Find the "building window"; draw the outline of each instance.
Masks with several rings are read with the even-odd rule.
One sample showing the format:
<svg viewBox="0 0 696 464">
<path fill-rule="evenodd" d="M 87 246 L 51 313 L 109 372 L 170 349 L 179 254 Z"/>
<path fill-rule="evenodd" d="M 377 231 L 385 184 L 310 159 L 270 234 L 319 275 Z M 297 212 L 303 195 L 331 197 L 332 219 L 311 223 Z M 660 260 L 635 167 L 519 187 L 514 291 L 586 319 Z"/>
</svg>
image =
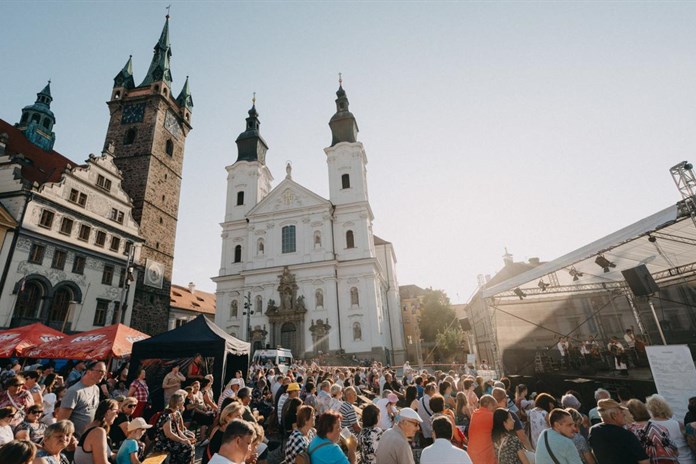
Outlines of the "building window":
<svg viewBox="0 0 696 464">
<path fill-rule="evenodd" d="M 315 292 L 315 307 L 320 308 L 318 307 L 323 307 L 324 303 L 323 295 L 323 291 L 321 289 L 317 289 Z"/>
<path fill-rule="evenodd" d="M 86 205 L 87 195 L 75 189 L 71 189 L 69 199 L 72 203 L 75 203 L 83 207 Z"/>
<path fill-rule="evenodd" d="M 129 241 L 126 241 L 125 244 L 124 249 L 124 253 L 125 255 L 129 255 L 131 251 L 132 245 L 133 247 L 133 242 Z"/>
<path fill-rule="evenodd" d="M 114 266 L 112 265 L 105 265 L 104 267 L 102 279 L 102 284 L 107 285 L 112 285 L 113 276 L 114 272 Z"/>
<path fill-rule="evenodd" d="M 97 231 L 95 241 L 95 245 L 99 247 L 103 247 L 105 245 L 106 237 L 106 233 L 103 231 Z"/>
<path fill-rule="evenodd" d="M 354 341 L 362 340 L 362 335 L 361 326 L 359 322 L 354 322 L 353 325 L 353 337 Z"/>
<path fill-rule="evenodd" d="M 230 318 L 238 318 L 238 305 L 237 300 L 233 300 L 230 307 Z"/>
<path fill-rule="evenodd" d="M 358 289 L 355 287 L 350 288 L 351 305 L 358 306 L 359 306 L 359 296 Z"/>
<path fill-rule="evenodd" d="M 104 326 L 106 322 L 106 316 L 108 311 L 108 307 L 110 303 L 108 300 L 97 299 L 97 302 L 93 324 L 93 325 L 98 326 Z"/>
<path fill-rule="evenodd" d="M 346 248 L 355 248 L 354 235 L 353 231 L 349 229 L 346 233 Z"/>
<path fill-rule="evenodd" d="M 237 193 L 237 201 L 236 205 L 243 205 L 244 203 L 244 191 L 240 191 L 238 192 Z"/>
<path fill-rule="evenodd" d="M 64 250 L 55 250 L 52 261 L 51 267 L 55 269 L 63 270 L 66 262 L 67 254 Z"/>
<path fill-rule="evenodd" d="M 112 236 L 111 242 L 110 245 L 110 250 L 113 251 L 117 252 L 119 250 L 120 246 L 120 238 L 116 237 L 117 236 Z"/>
<path fill-rule="evenodd" d="M 79 229 L 78 239 L 84 241 L 88 241 L 90 236 L 91 231 L 90 227 L 84 224 L 83 224 L 81 225 L 80 226 L 80 231 Z"/>
<path fill-rule="evenodd" d="M 43 292 L 41 287 L 38 283 L 31 281 L 26 281 L 22 283 L 19 293 L 18 293 L 13 316 L 17 318 L 36 318 L 40 310 L 40 305 L 43 300 Z"/>
<path fill-rule="evenodd" d="M 53 212 L 48 210 L 43 210 L 42 213 L 39 224 L 42 227 L 47 228 L 51 228 L 54 217 L 55 216 Z"/>
<path fill-rule="evenodd" d="M 119 268 L 119 272 L 118 287 L 120 288 L 124 288 L 124 285 L 127 273 L 126 268 L 122 267 Z"/>
<path fill-rule="evenodd" d="M 292 253 L 296 251 L 296 229 L 294 225 L 290 225 L 282 228 L 282 253 Z"/>
<path fill-rule="evenodd" d="M 72 291 L 68 287 L 63 286 L 54 293 L 52 304 L 49 310 L 48 322 L 58 322 L 62 323 L 66 322 L 68 316 L 70 301 L 74 300 Z"/>
<path fill-rule="evenodd" d="M 124 220 L 124 212 L 119 210 L 115 208 L 112 208 L 111 212 L 110 219 L 120 224 L 122 224 Z"/>
<path fill-rule="evenodd" d="M 137 135 L 137 131 L 135 127 L 131 127 L 126 133 L 124 137 L 124 141 L 123 143 L 124 145 L 128 145 L 133 144 L 135 140 Z"/>
<path fill-rule="evenodd" d="M 234 263 L 240 263 L 242 259 L 242 249 L 241 245 L 237 245 L 236 247 L 235 245 L 234 258 Z"/>
<path fill-rule="evenodd" d="M 166 149 L 165 147 L 166 153 L 166 154 L 170 156 L 170 157 L 173 156 L 174 149 L 174 145 L 171 139 L 168 139 L 166 143 Z"/>
<path fill-rule="evenodd" d="M 74 222 L 72 219 L 65 217 L 62 220 L 60 229 L 60 233 L 65 235 L 69 235 L 71 234 Z"/>
<path fill-rule="evenodd" d="M 175 322 L 175 328 L 177 328 L 182 326 L 189 322 L 187 319 L 176 319 Z"/>
<path fill-rule="evenodd" d="M 97 181 L 96 185 L 106 191 L 110 191 L 112 183 L 110 179 L 108 179 L 101 175 L 98 175 Z"/>
<path fill-rule="evenodd" d="M 319 231 L 315 231 L 313 237 L 314 248 L 317 249 L 321 248 L 321 232 Z"/>
<path fill-rule="evenodd" d="M 72 271 L 73 273 L 82 275 L 84 272 L 84 270 L 86 262 L 86 258 L 83 256 L 78 256 L 76 255 L 73 262 Z"/>
<path fill-rule="evenodd" d="M 350 178 L 349 174 L 343 174 L 341 177 L 342 185 L 342 189 L 346 189 L 350 188 Z"/>
<path fill-rule="evenodd" d="M 45 253 L 45 246 L 40 245 L 36 244 L 33 244 L 30 250 L 28 261 L 35 264 L 42 264 Z"/>
<path fill-rule="evenodd" d="M 264 254 L 265 250 L 265 246 L 263 238 L 259 238 L 257 241 L 257 255 L 259 255 L 260 256 Z"/>
</svg>

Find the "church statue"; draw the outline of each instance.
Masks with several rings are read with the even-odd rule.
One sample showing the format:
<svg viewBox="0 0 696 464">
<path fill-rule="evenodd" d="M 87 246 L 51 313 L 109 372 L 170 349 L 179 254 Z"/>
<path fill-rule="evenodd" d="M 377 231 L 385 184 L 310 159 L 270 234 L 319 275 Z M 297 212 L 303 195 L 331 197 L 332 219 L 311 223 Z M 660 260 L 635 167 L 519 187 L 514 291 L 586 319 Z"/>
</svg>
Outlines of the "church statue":
<svg viewBox="0 0 696 464">
<path fill-rule="evenodd" d="M 296 310 L 301 311 L 306 311 L 305 302 L 305 297 L 302 295 L 297 298 L 296 306 Z"/>
<path fill-rule="evenodd" d="M 269 299 L 267 303 L 267 309 L 266 314 L 272 314 L 276 312 L 277 312 L 278 308 L 276 305 L 275 300 L 273 299 Z"/>
</svg>

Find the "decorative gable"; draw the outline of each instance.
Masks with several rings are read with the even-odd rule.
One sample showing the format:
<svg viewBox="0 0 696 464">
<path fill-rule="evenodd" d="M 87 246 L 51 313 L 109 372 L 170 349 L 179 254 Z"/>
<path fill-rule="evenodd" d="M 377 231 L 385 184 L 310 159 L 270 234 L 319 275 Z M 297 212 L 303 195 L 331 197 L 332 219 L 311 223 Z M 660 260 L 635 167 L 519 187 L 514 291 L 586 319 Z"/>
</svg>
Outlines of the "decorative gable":
<svg viewBox="0 0 696 464">
<path fill-rule="evenodd" d="M 313 208 L 329 208 L 331 205 L 329 201 L 300 185 L 290 179 L 285 179 L 268 194 L 265 198 L 249 211 L 248 217 L 257 216 L 295 210 L 305 210 Z"/>
</svg>

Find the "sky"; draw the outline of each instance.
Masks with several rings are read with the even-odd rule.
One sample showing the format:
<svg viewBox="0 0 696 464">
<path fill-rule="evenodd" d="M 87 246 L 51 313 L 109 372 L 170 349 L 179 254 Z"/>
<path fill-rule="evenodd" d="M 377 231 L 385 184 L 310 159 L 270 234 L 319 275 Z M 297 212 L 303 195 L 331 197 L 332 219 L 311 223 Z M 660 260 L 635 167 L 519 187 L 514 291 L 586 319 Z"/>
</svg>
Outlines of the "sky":
<svg viewBox="0 0 696 464">
<path fill-rule="evenodd" d="M 15 124 L 23 106 L 33 103 L 39 90 L 51 79 L 57 150 L 77 163 L 102 150 L 109 116 L 107 105 L 114 78 L 132 53 L 136 85 L 144 78 L 170 2 L 173 88 L 176 96 L 188 75 L 194 102 L 191 131 L 186 143 L 173 282 L 215 292 L 211 277 L 218 275 L 226 189 L 226 166 L 236 161 L 236 138 L 242 130 L 255 91 L 262 135 L 270 146 L 266 161 L 278 184 L 284 177 L 285 163 L 292 162 L 294 180 L 328 199 L 327 164 L 323 149 L 331 143 L 328 121 L 334 113 L 339 71 L 367 153 L 369 196 L 375 217 L 374 234 L 395 244 L 398 283 L 445 290 L 453 303 L 465 303 L 476 289 L 478 274 L 494 274 L 502 268 L 505 246 L 516 260 L 550 260 L 681 200 L 668 169 L 682 160 L 696 161 L 696 2 L 475 2 L 203 1 L 189 2 L 3 1 L 0 5 L 3 28 L 0 46 L 0 118 Z"/>
</svg>

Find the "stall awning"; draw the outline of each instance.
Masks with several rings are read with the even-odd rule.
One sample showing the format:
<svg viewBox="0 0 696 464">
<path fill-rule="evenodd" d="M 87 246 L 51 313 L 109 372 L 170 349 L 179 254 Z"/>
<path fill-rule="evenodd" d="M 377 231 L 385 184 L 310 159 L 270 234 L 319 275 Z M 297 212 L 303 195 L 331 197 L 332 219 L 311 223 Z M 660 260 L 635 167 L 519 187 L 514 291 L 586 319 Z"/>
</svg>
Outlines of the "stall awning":
<svg viewBox="0 0 696 464">
<path fill-rule="evenodd" d="M 0 332 L 0 358 L 6 358 L 16 356 L 23 356 L 23 352 L 41 344 L 50 342 L 55 343 L 66 335 L 41 323 L 34 323 L 29 325 L 9 329 Z"/>
</svg>

